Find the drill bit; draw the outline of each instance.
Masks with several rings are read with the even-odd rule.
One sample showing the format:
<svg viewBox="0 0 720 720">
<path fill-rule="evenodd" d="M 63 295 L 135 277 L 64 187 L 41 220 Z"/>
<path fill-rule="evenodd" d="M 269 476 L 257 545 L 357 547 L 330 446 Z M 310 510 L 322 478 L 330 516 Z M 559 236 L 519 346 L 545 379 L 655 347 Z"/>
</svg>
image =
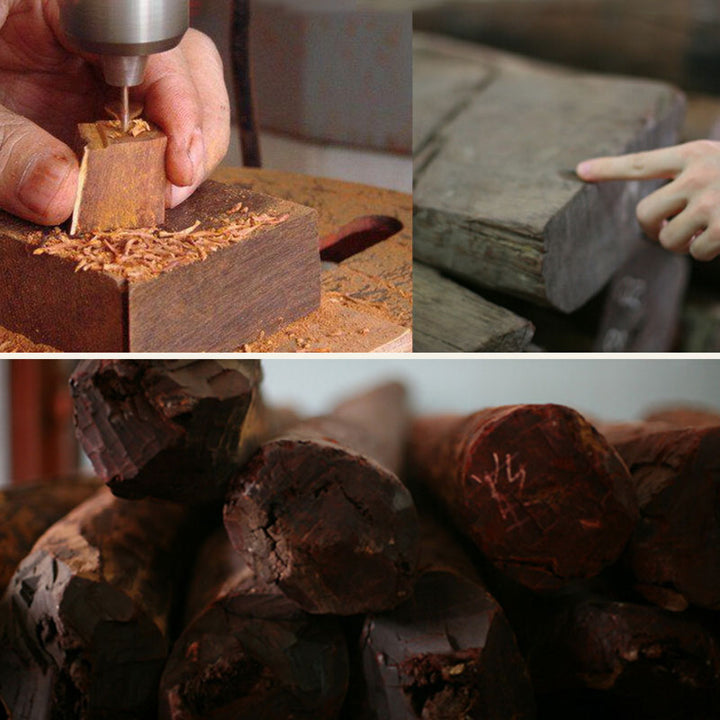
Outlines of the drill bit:
<svg viewBox="0 0 720 720">
<path fill-rule="evenodd" d="M 129 129 L 130 121 L 129 91 L 128 85 L 124 85 L 122 89 L 122 114 L 121 119 L 123 132 L 127 133 Z"/>
</svg>

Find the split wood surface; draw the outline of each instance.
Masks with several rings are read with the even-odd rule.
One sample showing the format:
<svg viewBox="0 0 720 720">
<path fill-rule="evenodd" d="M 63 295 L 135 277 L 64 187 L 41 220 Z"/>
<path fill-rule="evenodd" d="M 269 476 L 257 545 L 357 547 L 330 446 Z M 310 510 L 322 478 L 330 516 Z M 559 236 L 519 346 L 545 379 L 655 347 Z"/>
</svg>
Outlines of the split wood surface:
<svg viewBox="0 0 720 720">
<path fill-rule="evenodd" d="M 260 394 L 261 368 L 258 360 L 86 360 L 79 364 L 71 379 L 71 391 L 74 399 L 76 433 L 95 470 L 117 496 L 128 498 L 153 497 L 189 503 L 222 500 L 229 479 L 257 448 L 261 440 L 272 428 Z"/>
<path fill-rule="evenodd" d="M 263 720 L 285 720 L 289 718 L 319 720 L 337 718 L 348 685 L 348 663 L 345 639 L 337 619 L 309 615 L 271 586 L 260 584 L 231 545 L 224 528 L 220 528 L 203 546 L 197 560 L 187 606 L 188 624 L 174 646 L 165 668 L 160 685 L 160 717 L 173 720 L 259 718 Z"/>
<path fill-rule="evenodd" d="M 416 33 L 414 41 L 415 192 L 415 258 L 459 277 L 467 283 L 523 297 L 570 313 L 596 294 L 636 248 L 641 234 L 635 219 L 636 203 L 654 186 L 650 183 L 585 184 L 567 174 L 584 158 L 635 151 L 672 144 L 676 140 L 684 105 L 681 94 L 660 82 L 584 74 L 527 60 L 489 49 Z"/>
<path fill-rule="evenodd" d="M 392 608 L 410 595 L 417 558 L 417 517 L 410 493 L 397 477 L 402 471 L 402 454 L 409 422 L 404 387 L 392 383 L 341 404 L 330 415 L 304 421 L 263 445 L 245 468 L 231 481 L 224 512 L 226 528 L 234 546 L 261 581 L 273 584 L 308 612 L 347 615 Z"/>
<path fill-rule="evenodd" d="M 372 716 L 378 718 L 422 718 L 426 720 L 442 720 L 446 718 L 535 718 L 533 693 L 528 672 L 515 640 L 514 634 L 501 608 L 485 587 L 471 563 L 447 531 L 426 515 L 421 520 L 422 535 L 418 575 L 412 599 L 391 611 L 366 618 L 361 638 L 364 678 L 367 691 L 367 705 Z"/>
<path fill-rule="evenodd" d="M 69 478 L 58 478 L 41 484 L 11 487 L 0 491 L 0 594 L 4 592 L 19 562 L 25 558 L 38 538 L 52 525 L 95 492 L 99 486 L 98 481 Z"/>
<path fill-rule="evenodd" d="M 423 483 L 449 513 L 460 531 L 468 537 L 494 565 L 524 585 L 537 590 L 559 588 L 575 580 L 594 576 L 617 559 L 636 525 L 638 509 L 628 470 L 614 449 L 579 413 L 557 405 L 521 405 L 487 409 L 466 417 L 446 416 L 420 418 L 413 423 L 410 447 L 410 476 Z"/>
<path fill-rule="evenodd" d="M 126 501 L 114 497 L 105 487 L 45 532 L 13 577 L 4 600 L 6 624 L 0 667 L 3 697 L 15 718 L 70 717 L 84 719 L 103 717 L 149 717 L 157 704 L 157 686 L 168 648 L 168 621 L 181 570 L 187 558 L 183 529 L 187 512 L 179 506 L 151 501 Z"/>
<path fill-rule="evenodd" d="M 636 589 L 647 599 L 669 610 L 684 610 L 691 604 L 715 610 L 720 609 L 720 516 L 717 509 L 720 496 L 720 423 L 712 427 L 678 428 L 661 423 L 641 422 L 601 426 L 602 433 L 618 451 L 630 470 L 639 502 L 640 519 L 625 553 L 626 564 L 632 573 Z"/>
<path fill-rule="evenodd" d="M 167 137 L 158 129 L 141 120 L 132 120 L 129 133 L 123 133 L 119 121 L 103 121 L 79 124 L 78 130 L 83 148 L 80 163 L 77 193 L 70 232 L 73 236 L 79 233 L 113 230 L 119 228 L 146 228 L 161 225 L 165 218 L 165 195 L 166 191 L 165 156 Z"/>
</svg>

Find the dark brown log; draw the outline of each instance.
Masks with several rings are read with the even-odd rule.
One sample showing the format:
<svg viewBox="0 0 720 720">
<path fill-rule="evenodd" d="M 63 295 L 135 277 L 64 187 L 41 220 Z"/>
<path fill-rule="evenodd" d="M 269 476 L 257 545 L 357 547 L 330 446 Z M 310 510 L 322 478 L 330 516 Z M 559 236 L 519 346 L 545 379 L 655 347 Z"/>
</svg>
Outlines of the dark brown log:
<svg viewBox="0 0 720 720">
<path fill-rule="evenodd" d="M 247 466 L 231 482 L 225 509 L 225 524 L 233 544 L 262 581 L 273 583 L 308 612 L 346 615 L 392 608 L 409 595 L 417 556 L 417 518 L 411 495 L 398 478 L 408 419 L 404 387 L 391 383 L 339 406 L 335 413 L 301 423 L 262 446 Z"/>
<path fill-rule="evenodd" d="M 77 127 L 83 146 L 76 199 L 70 234 L 128 228 L 145 228 L 161 225 L 165 218 L 165 195 L 167 182 L 165 172 L 165 152 L 168 138 L 160 131 L 141 121 L 133 121 L 132 133 L 123 133 L 118 123 L 102 121 L 94 123 L 82 123 Z"/>
<path fill-rule="evenodd" d="M 720 426 L 699 428 L 681 428 L 650 422 L 600 426 L 607 439 L 614 445 L 630 470 L 639 502 L 640 520 L 626 550 L 625 559 L 634 577 L 636 589 L 647 599 L 669 610 L 685 610 L 689 603 L 711 609 L 720 609 L 720 460 Z"/>
<path fill-rule="evenodd" d="M 216 500 L 223 498 L 229 475 L 255 451 L 265 430 L 267 418 L 260 396 L 261 369 L 258 360 L 90 360 L 79 363 L 71 379 L 77 434 L 96 471 L 117 496 L 128 498 L 153 497 L 188 502 Z"/>
<path fill-rule="evenodd" d="M 422 718 L 426 720 L 443 720 L 447 718 L 534 718 L 534 700 L 528 672 L 511 628 L 501 608 L 487 590 L 468 559 L 445 530 L 428 518 L 423 518 L 418 580 L 412 598 L 388 613 L 367 617 L 361 638 L 364 671 L 371 716 L 378 718 Z"/>
<path fill-rule="evenodd" d="M 7 623 L 0 661 L 3 697 L 15 718 L 146 718 L 155 713 L 158 682 L 168 648 L 167 636 L 169 615 L 182 564 L 187 558 L 185 525 L 186 511 L 180 506 L 150 500 L 134 502 L 119 500 L 104 488 L 43 534 L 13 577 L 4 600 Z"/>
<path fill-rule="evenodd" d="M 627 468 L 612 447 L 576 411 L 557 405 L 522 405 L 488 409 L 467 417 L 452 416 L 423 418 L 414 422 L 410 451 L 412 475 L 426 485 L 448 511 L 461 532 L 468 536 L 494 565 L 527 586 L 536 590 L 558 588 L 575 580 L 594 576 L 619 557 L 637 521 L 637 506 Z"/>
<path fill-rule="evenodd" d="M 652 422 L 665 422 L 676 426 L 695 427 L 720 427 L 720 413 L 714 410 L 707 408 L 688 406 L 670 406 L 666 408 L 660 408 L 645 415 L 645 420 Z"/>
<path fill-rule="evenodd" d="M 11 487 L 0 492 L 0 593 L 4 592 L 18 564 L 29 552 L 36 541 L 51 525 L 59 520 L 96 491 L 100 485 L 97 481 L 64 478 L 41 484 Z"/>
<path fill-rule="evenodd" d="M 347 647 L 337 619 L 308 615 L 276 589 L 259 584 L 247 565 L 233 549 L 223 527 L 204 545 L 197 562 L 187 609 L 191 620 L 173 647 L 160 684 L 160 716 L 165 720 L 192 720 L 211 717 L 215 720 L 246 718 L 262 720 L 284 720 L 288 718 L 319 720 L 337 717 L 348 683 Z"/>
<path fill-rule="evenodd" d="M 704 624 L 684 614 L 673 614 L 651 606 L 612 601 L 602 598 L 582 596 L 567 600 L 540 621 L 528 652 L 528 663 L 537 693 L 563 694 L 578 688 L 588 688 L 597 691 L 612 712 L 612 717 L 657 718 L 715 718 L 720 710 L 720 645 Z"/>
</svg>

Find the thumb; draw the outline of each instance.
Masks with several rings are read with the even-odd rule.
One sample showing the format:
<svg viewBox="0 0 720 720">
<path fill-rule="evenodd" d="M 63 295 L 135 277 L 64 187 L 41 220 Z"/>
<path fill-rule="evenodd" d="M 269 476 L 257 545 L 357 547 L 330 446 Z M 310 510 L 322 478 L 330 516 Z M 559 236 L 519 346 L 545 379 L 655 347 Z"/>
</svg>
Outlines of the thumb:
<svg viewBox="0 0 720 720">
<path fill-rule="evenodd" d="M 69 217 L 73 210 L 79 169 L 76 156 L 68 146 L 32 122 L 0 105 L 0 208 L 27 220 L 41 224 L 50 225 L 61 223 Z"/>
</svg>

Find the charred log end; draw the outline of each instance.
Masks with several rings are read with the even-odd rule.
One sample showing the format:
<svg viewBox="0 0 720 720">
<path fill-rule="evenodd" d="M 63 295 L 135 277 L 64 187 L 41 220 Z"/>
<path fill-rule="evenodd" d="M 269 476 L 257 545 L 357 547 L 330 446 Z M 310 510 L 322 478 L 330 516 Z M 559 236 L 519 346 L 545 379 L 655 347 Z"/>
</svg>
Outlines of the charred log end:
<svg viewBox="0 0 720 720">
<path fill-rule="evenodd" d="M 468 513 L 465 519 L 472 538 L 491 561 L 517 580 L 535 589 L 559 588 L 574 580 L 594 576 L 617 559 L 625 546 L 637 522 L 638 512 L 629 472 L 617 453 L 578 413 L 566 407 L 553 405 L 530 405 L 506 409 L 489 422 L 482 423 L 468 442 L 463 457 L 463 485 Z"/>
<path fill-rule="evenodd" d="M 280 441 L 265 445 L 233 483 L 225 509 L 225 523 L 233 544 L 260 577 L 273 582 L 308 612 L 346 615 L 388 609 L 397 605 L 409 596 L 417 562 L 418 522 L 411 496 L 398 478 L 366 457 L 324 442 Z"/>
</svg>

